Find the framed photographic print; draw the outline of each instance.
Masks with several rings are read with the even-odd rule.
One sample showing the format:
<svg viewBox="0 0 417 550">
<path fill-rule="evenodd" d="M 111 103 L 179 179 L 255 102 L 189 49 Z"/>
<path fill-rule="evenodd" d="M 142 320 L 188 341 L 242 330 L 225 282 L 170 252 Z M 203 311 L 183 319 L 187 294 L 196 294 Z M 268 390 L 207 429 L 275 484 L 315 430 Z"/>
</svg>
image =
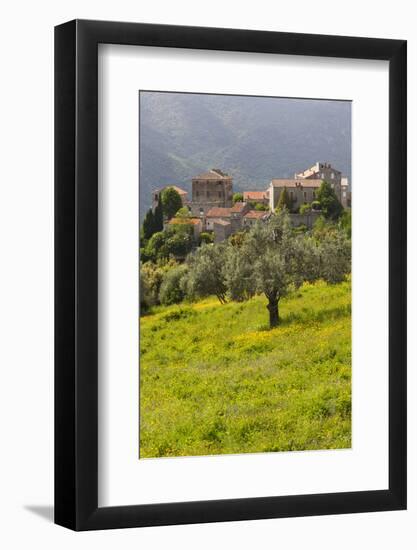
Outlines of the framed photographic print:
<svg viewBox="0 0 417 550">
<path fill-rule="evenodd" d="M 406 41 L 78 20 L 55 27 L 55 254 L 56 262 L 55 389 L 55 522 L 75 530 L 84 530 L 393 510 L 406 508 Z"/>
</svg>

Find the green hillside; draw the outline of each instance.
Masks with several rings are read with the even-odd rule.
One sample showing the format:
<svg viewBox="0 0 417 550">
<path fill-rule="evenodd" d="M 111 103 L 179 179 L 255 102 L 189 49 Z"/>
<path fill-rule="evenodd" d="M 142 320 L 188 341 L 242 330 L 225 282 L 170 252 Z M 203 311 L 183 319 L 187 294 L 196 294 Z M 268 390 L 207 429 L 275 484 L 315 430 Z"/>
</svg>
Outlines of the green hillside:
<svg viewBox="0 0 417 550">
<path fill-rule="evenodd" d="M 149 457 L 344 448 L 351 447 L 351 295 L 349 282 L 331 286 L 320 282 L 314 285 L 308 284 L 281 302 L 282 323 L 277 329 L 268 330 L 265 298 L 256 297 L 247 302 L 222 305 L 214 298 L 191 304 L 154 308 L 152 313 L 141 318 L 140 409 L 140 458 Z"/>
<path fill-rule="evenodd" d="M 307 168 L 319 160 L 329 162 L 350 178 L 350 102 L 340 101 L 310 100 L 175 93 L 140 92 L 140 216 L 151 206 L 151 190 L 162 186 L 176 184 L 190 191 L 191 177 L 214 167 L 220 168 L 233 176 L 235 190 L 265 189 L 273 177 L 293 177 L 295 173 Z"/>
</svg>

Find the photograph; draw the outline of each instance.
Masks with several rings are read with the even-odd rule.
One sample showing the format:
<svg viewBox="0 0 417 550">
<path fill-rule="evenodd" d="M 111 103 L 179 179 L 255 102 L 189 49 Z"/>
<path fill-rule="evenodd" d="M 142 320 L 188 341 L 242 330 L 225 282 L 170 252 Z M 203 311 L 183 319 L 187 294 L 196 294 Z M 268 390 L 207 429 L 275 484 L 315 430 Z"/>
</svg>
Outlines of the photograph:
<svg viewBox="0 0 417 550">
<path fill-rule="evenodd" d="M 139 91 L 140 346 L 139 459 L 146 458 L 339 449 L 351 449 L 351 211 L 352 193 L 351 170 L 351 101 L 206 94 L 154 91 Z"/>
</svg>

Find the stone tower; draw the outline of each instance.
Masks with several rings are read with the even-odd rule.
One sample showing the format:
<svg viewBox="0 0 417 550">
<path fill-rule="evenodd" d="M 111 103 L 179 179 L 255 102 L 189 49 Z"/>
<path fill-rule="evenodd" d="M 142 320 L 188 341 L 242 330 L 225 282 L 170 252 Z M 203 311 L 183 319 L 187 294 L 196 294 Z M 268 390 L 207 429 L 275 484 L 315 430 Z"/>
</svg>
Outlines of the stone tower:
<svg viewBox="0 0 417 550">
<path fill-rule="evenodd" d="M 213 207 L 232 207 L 233 203 L 233 187 L 232 178 L 227 174 L 218 169 L 213 169 L 192 178 L 192 197 L 191 208 L 193 216 L 203 216 Z"/>
</svg>

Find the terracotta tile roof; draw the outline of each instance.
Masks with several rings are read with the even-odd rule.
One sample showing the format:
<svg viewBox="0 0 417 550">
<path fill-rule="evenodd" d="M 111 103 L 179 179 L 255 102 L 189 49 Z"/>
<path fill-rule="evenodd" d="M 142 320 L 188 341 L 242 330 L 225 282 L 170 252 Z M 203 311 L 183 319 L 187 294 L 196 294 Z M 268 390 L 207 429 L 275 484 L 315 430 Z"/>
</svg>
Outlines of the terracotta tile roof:
<svg viewBox="0 0 417 550">
<path fill-rule="evenodd" d="M 270 213 L 266 211 L 261 211 L 251 210 L 244 215 L 244 218 L 253 219 L 262 219 L 267 217 L 271 214 Z"/>
<path fill-rule="evenodd" d="M 180 218 L 176 217 L 178 218 L 173 218 L 167 223 L 174 225 L 190 225 L 190 224 L 194 225 L 198 225 L 202 221 L 198 218 Z"/>
<path fill-rule="evenodd" d="M 176 190 L 180 195 L 187 195 L 188 193 L 188 192 L 174 185 L 168 185 L 158 189 L 154 190 L 154 193 L 160 193 L 166 189 L 168 188 L 172 188 Z"/>
<path fill-rule="evenodd" d="M 273 187 L 278 187 L 282 188 L 286 187 L 287 189 L 300 187 L 303 188 L 319 188 L 323 180 L 319 179 L 271 179 L 271 183 Z"/>
<path fill-rule="evenodd" d="M 246 203 L 244 202 L 236 202 L 230 210 L 231 213 L 239 213 L 243 211 L 246 207 Z"/>
<path fill-rule="evenodd" d="M 245 201 L 250 201 L 263 200 L 268 199 L 269 195 L 269 194 L 268 190 L 264 191 L 247 191 L 243 192 L 243 197 Z"/>
<path fill-rule="evenodd" d="M 206 180 L 215 179 L 213 180 L 229 179 L 232 177 L 218 169 L 210 169 L 210 170 L 206 172 L 193 177 L 192 179 L 201 179 Z"/>
<path fill-rule="evenodd" d="M 231 208 L 219 207 L 213 207 L 207 212 L 206 217 L 212 217 L 216 218 L 225 217 L 230 217 L 231 213 Z"/>
</svg>

